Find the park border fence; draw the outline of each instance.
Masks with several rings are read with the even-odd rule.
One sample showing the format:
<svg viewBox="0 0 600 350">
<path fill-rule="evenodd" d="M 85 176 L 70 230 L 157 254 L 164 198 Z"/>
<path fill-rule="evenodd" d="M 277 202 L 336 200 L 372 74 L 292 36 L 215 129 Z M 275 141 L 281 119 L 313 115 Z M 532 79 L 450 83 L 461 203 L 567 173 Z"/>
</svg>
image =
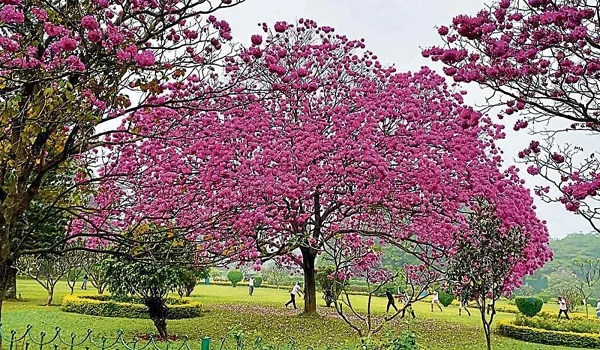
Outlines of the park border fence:
<svg viewBox="0 0 600 350">
<path fill-rule="evenodd" d="M 301 350 L 293 340 L 283 346 L 274 346 L 265 344 L 262 338 L 258 337 L 252 343 L 247 343 L 240 332 L 233 333 L 230 337 L 223 337 L 218 341 L 213 342 L 211 338 L 207 337 L 202 338 L 196 345 L 186 336 L 174 340 L 158 341 L 152 334 L 146 339 L 141 339 L 137 337 L 127 340 L 124 330 L 119 330 L 115 337 L 107 337 L 103 335 L 95 336 L 92 329 L 88 329 L 87 334 L 82 336 L 72 333 L 66 336 L 60 327 L 56 327 L 53 333 L 47 333 L 43 331 L 35 333 L 32 325 L 28 325 L 23 333 L 15 330 L 5 333 L 0 323 L 0 350 L 77 350 L 81 349 L 88 350 Z M 314 350 L 311 346 L 306 350 Z"/>
</svg>

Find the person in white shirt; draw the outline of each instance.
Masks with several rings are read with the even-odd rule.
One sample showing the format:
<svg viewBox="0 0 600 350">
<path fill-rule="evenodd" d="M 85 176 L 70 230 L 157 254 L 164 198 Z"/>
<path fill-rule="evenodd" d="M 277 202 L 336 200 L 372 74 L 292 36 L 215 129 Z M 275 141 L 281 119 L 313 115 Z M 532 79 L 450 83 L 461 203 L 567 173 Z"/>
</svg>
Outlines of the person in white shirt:
<svg viewBox="0 0 600 350">
<path fill-rule="evenodd" d="M 249 288 L 249 295 L 251 296 L 253 295 L 254 287 L 254 279 L 252 276 L 249 280 L 248 284 Z"/>
<path fill-rule="evenodd" d="M 435 311 L 434 310 L 434 303 L 438 307 L 440 311 L 443 311 L 440 305 L 439 300 L 439 295 L 437 291 L 433 291 L 431 305 L 431 312 Z"/>
<path fill-rule="evenodd" d="M 296 300 L 296 295 L 302 294 L 302 292 L 299 281 L 298 283 L 297 281 L 290 293 L 290 295 L 291 299 L 285 304 L 286 309 L 291 303 L 294 307 L 294 309 L 297 309 Z"/>
<path fill-rule="evenodd" d="M 558 298 L 559 310 L 558 318 L 560 318 L 562 313 L 565 317 L 568 321 L 570 319 L 568 315 L 568 309 L 567 300 L 563 297 L 562 296 Z"/>
</svg>

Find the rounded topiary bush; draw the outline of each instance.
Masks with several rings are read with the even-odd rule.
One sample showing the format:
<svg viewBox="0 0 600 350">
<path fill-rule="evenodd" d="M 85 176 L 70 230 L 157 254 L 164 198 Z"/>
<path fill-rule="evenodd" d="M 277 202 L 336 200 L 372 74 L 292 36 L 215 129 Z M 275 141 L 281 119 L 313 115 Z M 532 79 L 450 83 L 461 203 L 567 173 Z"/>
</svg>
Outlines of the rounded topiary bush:
<svg viewBox="0 0 600 350">
<path fill-rule="evenodd" d="M 228 280 L 230 281 L 233 287 L 236 287 L 238 283 L 242 281 L 243 279 L 243 275 L 241 271 L 237 270 L 230 270 L 227 275 Z"/>
<path fill-rule="evenodd" d="M 254 287 L 260 287 L 262 283 L 263 279 L 261 278 L 263 277 L 258 276 L 254 277 Z"/>
<path fill-rule="evenodd" d="M 543 305 L 543 301 L 541 298 L 533 297 L 517 297 L 515 300 L 515 304 L 521 313 L 527 316 L 532 317 L 536 315 L 540 312 Z"/>
<path fill-rule="evenodd" d="M 451 293 L 443 291 L 440 291 L 438 295 L 440 303 L 445 307 L 448 307 L 452 302 L 455 298 L 455 296 Z"/>
<path fill-rule="evenodd" d="M 148 309 L 139 298 L 102 296 L 83 296 L 67 295 L 63 299 L 61 310 L 67 312 L 106 317 L 139 318 L 149 318 Z M 199 317 L 202 311 L 201 304 L 184 299 L 167 299 L 167 319 L 182 319 Z"/>
</svg>

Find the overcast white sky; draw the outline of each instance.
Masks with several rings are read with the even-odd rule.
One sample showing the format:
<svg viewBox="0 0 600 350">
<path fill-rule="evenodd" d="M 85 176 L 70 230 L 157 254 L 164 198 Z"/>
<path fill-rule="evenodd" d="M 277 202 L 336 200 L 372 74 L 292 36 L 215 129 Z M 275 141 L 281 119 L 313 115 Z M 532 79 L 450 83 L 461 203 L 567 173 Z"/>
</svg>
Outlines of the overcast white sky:
<svg viewBox="0 0 600 350">
<path fill-rule="evenodd" d="M 258 23 L 266 22 L 271 25 L 280 20 L 294 22 L 300 18 L 308 18 L 316 20 L 320 24 L 335 27 L 337 32 L 342 33 L 351 38 L 365 38 L 367 47 L 377 55 L 383 63 L 394 64 L 400 71 L 417 70 L 425 64 L 439 69 L 428 60 L 422 58 L 420 48 L 440 43 L 435 26 L 449 23 L 455 15 L 466 13 L 474 14 L 485 6 L 486 0 L 428 0 L 424 1 L 406 0 L 246 0 L 246 2 L 236 7 L 216 13 L 217 17 L 228 20 L 232 28 L 234 40 L 248 45 L 251 34 L 261 33 Z M 538 214 L 540 218 L 547 220 L 551 237 L 560 238 L 571 232 L 587 232 L 591 231 L 587 223 L 582 219 L 564 210 L 563 206 L 538 202 Z M 523 132 L 516 134 L 510 134 L 506 141 L 501 145 L 506 152 L 507 161 L 511 163 L 514 156 L 529 143 L 531 138 Z M 468 86 L 469 102 L 481 102 L 486 93 L 475 86 Z M 525 178 L 531 188 L 534 182 L 529 178 Z M 591 141 L 588 145 L 595 147 Z"/>
</svg>

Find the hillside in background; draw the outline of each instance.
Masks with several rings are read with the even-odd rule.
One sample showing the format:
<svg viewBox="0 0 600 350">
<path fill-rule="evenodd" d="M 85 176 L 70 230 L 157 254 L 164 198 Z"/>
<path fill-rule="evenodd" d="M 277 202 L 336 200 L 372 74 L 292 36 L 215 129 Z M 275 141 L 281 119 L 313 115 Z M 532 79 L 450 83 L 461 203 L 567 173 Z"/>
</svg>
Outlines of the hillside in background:
<svg viewBox="0 0 600 350">
<path fill-rule="evenodd" d="M 554 257 L 552 261 L 548 263 L 545 267 L 537 271 L 534 276 L 526 278 L 525 282 L 535 289 L 538 292 L 547 287 L 547 277 L 553 272 L 561 268 L 575 271 L 574 262 L 577 258 L 583 260 L 600 258 L 600 234 L 571 234 L 561 239 L 552 240 L 550 246 L 554 253 Z"/>
</svg>

